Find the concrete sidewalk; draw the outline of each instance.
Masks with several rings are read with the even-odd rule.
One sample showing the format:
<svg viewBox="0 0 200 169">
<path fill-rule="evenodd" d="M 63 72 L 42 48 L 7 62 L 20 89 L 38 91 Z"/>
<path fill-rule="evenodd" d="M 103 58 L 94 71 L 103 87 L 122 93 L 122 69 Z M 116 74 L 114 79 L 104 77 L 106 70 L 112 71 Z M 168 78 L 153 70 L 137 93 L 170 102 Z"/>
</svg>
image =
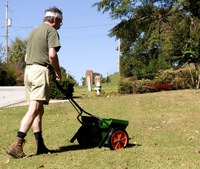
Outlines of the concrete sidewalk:
<svg viewBox="0 0 200 169">
<path fill-rule="evenodd" d="M 25 95 L 25 90 L 24 86 L 0 86 L 0 108 L 11 107 L 17 106 L 28 105 L 28 102 L 26 102 Z M 62 102 L 66 102 L 68 100 L 50 100 L 50 103 Z"/>
</svg>

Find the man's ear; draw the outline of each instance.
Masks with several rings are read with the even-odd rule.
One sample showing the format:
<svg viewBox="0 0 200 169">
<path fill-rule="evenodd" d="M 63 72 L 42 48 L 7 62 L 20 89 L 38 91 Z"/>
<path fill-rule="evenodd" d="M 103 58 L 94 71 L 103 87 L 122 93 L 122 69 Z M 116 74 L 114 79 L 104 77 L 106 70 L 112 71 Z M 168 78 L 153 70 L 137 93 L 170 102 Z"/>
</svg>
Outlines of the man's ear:
<svg viewBox="0 0 200 169">
<path fill-rule="evenodd" d="M 56 18 L 55 16 L 53 21 L 54 21 L 55 24 L 56 22 Z"/>
</svg>

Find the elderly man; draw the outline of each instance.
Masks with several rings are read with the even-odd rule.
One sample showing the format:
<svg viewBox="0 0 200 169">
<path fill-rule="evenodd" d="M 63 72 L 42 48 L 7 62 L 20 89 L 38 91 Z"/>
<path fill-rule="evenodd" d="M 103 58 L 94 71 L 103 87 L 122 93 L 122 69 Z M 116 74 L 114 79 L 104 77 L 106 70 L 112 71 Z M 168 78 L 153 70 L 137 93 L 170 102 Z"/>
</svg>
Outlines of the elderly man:
<svg viewBox="0 0 200 169">
<path fill-rule="evenodd" d="M 42 134 L 42 117 L 44 113 L 44 105 L 49 103 L 50 84 L 49 86 L 50 78 L 50 66 L 54 71 L 56 80 L 61 80 L 61 73 L 57 53 L 61 47 L 57 30 L 59 29 L 62 24 L 62 11 L 55 7 L 52 7 L 46 10 L 44 18 L 43 23 L 33 30 L 30 34 L 27 40 L 27 44 L 26 53 L 25 57 L 26 67 L 24 75 L 24 82 L 27 100 L 29 101 L 29 105 L 28 110 L 21 122 L 20 128 L 18 132 L 16 137 L 10 147 L 6 152 L 9 155 L 17 158 L 21 158 L 26 157 L 22 147 L 25 141 L 25 137 L 31 126 L 32 126 L 34 134 L 36 140 L 37 148 L 36 154 L 42 154 L 52 152 L 45 146 Z"/>
</svg>

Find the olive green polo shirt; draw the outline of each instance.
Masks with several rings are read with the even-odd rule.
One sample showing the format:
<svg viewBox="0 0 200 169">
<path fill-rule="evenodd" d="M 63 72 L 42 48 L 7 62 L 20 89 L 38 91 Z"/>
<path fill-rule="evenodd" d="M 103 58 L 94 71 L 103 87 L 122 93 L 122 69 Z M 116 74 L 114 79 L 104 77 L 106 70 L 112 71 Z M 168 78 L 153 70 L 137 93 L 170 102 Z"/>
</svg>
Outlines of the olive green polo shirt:
<svg viewBox="0 0 200 169">
<path fill-rule="evenodd" d="M 58 52 L 60 48 L 61 47 L 59 39 L 59 35 L 56 29 L 45 23 L 43 23 L 40 25 L 31 32 L 27 40 L 27 45 L 26 50 L 27 56 L 25 61 L 27 65 L 33 64 L 48 65 L 50 64 L 49 59 L 49 49 L 51 48 L 55 48 Z"/>
</svg>

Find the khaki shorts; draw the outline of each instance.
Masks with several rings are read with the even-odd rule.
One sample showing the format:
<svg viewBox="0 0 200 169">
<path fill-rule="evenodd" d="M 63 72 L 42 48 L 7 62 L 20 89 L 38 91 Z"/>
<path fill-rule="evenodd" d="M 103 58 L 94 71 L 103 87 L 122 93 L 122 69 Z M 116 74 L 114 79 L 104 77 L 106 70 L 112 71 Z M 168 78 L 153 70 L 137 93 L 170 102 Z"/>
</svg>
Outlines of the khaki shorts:
<svg viewBox="0 0 200 169">
<path fill-rule="evenodd" d="M 44 104 L 48 104 L 49 103 L 50 91 L 50 83 L 49 81 L 50 71 L 47 67 L 36 64 L 32 64 L 34 65 L 27 65 L 25 70 L 24 79 L 25 91 L 26 95 L 26 99 L 29 101 L 37 100 L 38 101 L 44 101 Z"/>
</svg>

